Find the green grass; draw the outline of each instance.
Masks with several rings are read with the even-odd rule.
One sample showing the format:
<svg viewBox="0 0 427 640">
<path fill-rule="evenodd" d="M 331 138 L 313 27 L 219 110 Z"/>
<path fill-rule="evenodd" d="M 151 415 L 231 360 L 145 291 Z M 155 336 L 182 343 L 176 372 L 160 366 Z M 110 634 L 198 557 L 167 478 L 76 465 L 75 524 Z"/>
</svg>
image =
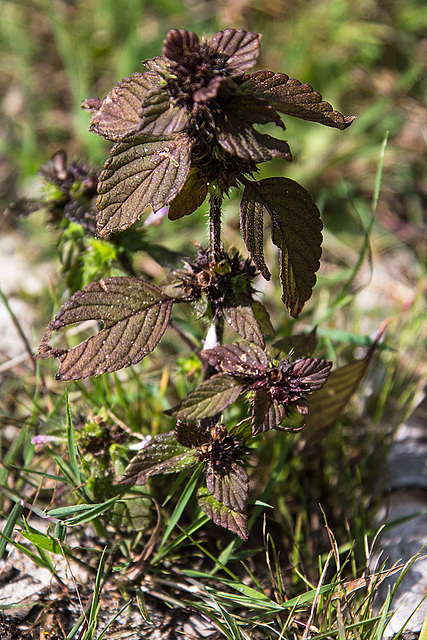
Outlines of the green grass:
<svg viewBox="0 0 427 640">
<path fill-rule="evenodd" d="M 250 540 L 245 544 L 211 524 L 197 508 L 194 490 L 196 477 L 174 476 L 171 482 L 155 478 L 150 485 L 117 494 L 112 481 L 113 469 L 120 474 L 141 438 L 171 429 L 173 422 L 161 412 L 193 388 L 197 375 L 194 359 L 170 329 L 151 359 L 117 374 L 66 385 L 54 381 L 55 364 L 22 365 L 1 374 L 0 557 L 13 549 L 50 572 L 57 583 L 66 579 L 56 565 L 62 558 L 71 567 L 88 566 L 89 583 L 68 584 L 87 597 L 65 638 L 108 638 L 118 623 L 103 589 L 116 593 L 119 610 L 138 618 L 147 637 L 155 629 L 154 613 L 199 612 L 225 639 L 330 637 L 380 640 L 392 601 L 390 597 L 376 614 L 372 605 L 380 577 L 363 582 L 375 531 L 372 524 L 378 497 L 373 490 L 378 464 L 395 427 L 411 412 L 425 384 L 425 257 L 422 178 L 426 175 L 425 150 L 414 143 L 427 113 L 421 35 L 427 24 L 424 1 L 358 3 L 340 0 L 281 3 L 258 11 L 246 2 L 235 26 L 224 23 L 227 5 L 218 5 L 214 15 L 193 10 L 188 3 L 131 1 L 125 4 L 94 0 L 70 3 L 51 0 L 23 3 L 3 0 L 0 34 L 0 74 L 5 77 L 2 116 L 6 123 L 1 144 L 0 196 L 3 205 L 38 188 L 36 170 L 60 145 L 74 158 L 102 164 L 109 148 L 96 136 L 87 132 L 88 117 L 79 107 L 84 97 L 105 95 L 120 78 L 140 69 L 140 60 L 157 54 L 167 29 L 183 27 L 209 33 L 230 25 L 264 32 L 260 68 L 274 68 L 315 86 L 336 108 L 359 117 L 344 133 L 288 118 L 286 136 L 294 154 L 294 164 L 263 169 L 263 175 L 285 175 L 299 181 L 315 195 L 325 223 L 323 264 L 314 293 L 297 322 L 283 313 L 275 270 L 271 284 L 258 283 L 279 334 L 282 338 L 318 326 L 319 353 L 342 365 L 363 354 L 384 320 L 391 318 L 383 349 L 378 354 L 364 384 L 342 418 L 322 441 L 311 447 L 309 434 L 268 434 L 253 453 L 254 502 L 250 506 Z M 148 239 L 187 256 L 194 238 L 204 241 L 204 212 L 178 221 L 149 228 Z M 27 220 L 2 219 L 0 229 L 41 244 L 35 256 L 28 255 L 29 272 L 39 262 L 54 260 L 56 230 L 46 234 L 44 217 Z M 67 295 L 61 273 L 33 304 L 41 328 Z M 226 240 L 243 249 L 237 221 L 236 201 L 231 197 L 224 214 Z M 182 316 L 182 328 L 198 345 L 203 337 L 195 322 Z M 37 448 L 30 440 L 36 433 L 56 438 Z M 101 433 L 101 452 L 94 456 L 88 443 Z M 35 351 L 37 340 L 22 335 L 23 349 Z M 154 263 L 140 253 L 137 267 L 151 269 Z M 274 266 L 275 253 L 266 247 L 266 260 Z M 230 417 L 237 422 L 241 406 Z"/>
</svg>

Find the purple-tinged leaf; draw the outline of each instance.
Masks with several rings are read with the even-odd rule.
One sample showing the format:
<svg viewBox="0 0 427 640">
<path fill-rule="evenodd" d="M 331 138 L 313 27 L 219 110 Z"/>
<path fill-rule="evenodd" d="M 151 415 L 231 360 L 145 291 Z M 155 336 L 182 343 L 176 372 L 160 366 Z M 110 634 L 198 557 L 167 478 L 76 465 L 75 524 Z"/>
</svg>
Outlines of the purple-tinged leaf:
<svg viewBox="0 0 427 640">
<path fill-rule="evenodd" d="M 168 324 L 174 300 L 153 285 L 140 279 L 131 277 L 112 277 L 90 283 L 83 290 L 76 292 L 62 308 L 50 324 L 39 348 L 38 358 L 58 357 L 61 363 L 57 378 L 63 381 L 83 379 L 89 376 L 115 371 L 137 363 L 156 347 Z M 53 349 L 48 343 L 52 332 L 67 326 L 89 320 L 102 321 L 104 326 L 98 333 L 71 349 Z"/>
<path fill-rule="evenodd" d="M 262 203 L 258 202 L 253 191 L 252 183 L 248 182 L 244 190 L 241 201 L 240 210 L 240 226 L 242 235 L 247 249 L 256 267 L 265 279 L 270 281 L 271 275 L 264 259 L 264 208 Z"/>
<path fill-rule="evenodd" d="M 343 130 L 353 122 L 356 116 L 344 116 L 333 108 L 329 103 L 322 100 L 322 95 L 308 84 L 303 84 L 298 80 L 289 78 L 286 74 L 266 70 L 250 74 L 248 79 L 253 94 L 268 101 L 277 111 L 300 118 Z"/>
<path fill-rule="evenodd" d="M 254 436 L 272 429 L 279 426 L 285 418 L 287 414 L 285 406 L 282 404 L 273 403 L 269 389 L 262 388 L 255 391 L 252 403 L 252 433 Z"/>
<path fill-rule="evenodd" d="M 260 52 L 260 48 L 261 34 L 248 32 L 242 29 L 237 29 L 230 28 L 218 33 L 209 41 L 209 48 L 210 52 L 217 54 L 223 58 L 226 62 L 227 69 L 234 75 L 239 75 L 244 73 L 253 67 L 257 62 Z"/>
<path fill-rule="evenodd" d="M 204 444 L 210 443 L 212 440 L 211 430 L 194 423 L 182 422 L 178 420 L 176 425 L 175 432 L 176 439 L 178 443 L 186 447 L 191 448 L 200 447 Z"/>
<path fill-rule="evenodd" d="M 178 443 L 174 433 L 170 432 L 156 436 L 150 441 L 132 458 L 119 481 L 119 485 L 142 485 L 146 483 L 149 477 L 155 475 L 179 472 L 196 464 L 197 460 L 193 451 L 189 451 L 186 447 Z"/>
<path fill-rule="evenodd" d="M 263 348 L 265 344 L 262 329 L 254 312 L 252 300 L 250 296 L 242 294 L 233 296 L 226 297 L 223 302 L 222 309 L 223 316 L 227 323 L 231 325 L 239 335 L 249 342 L 253 342 Z"/>
<path fill-rule="evenodd" d="M 220 526 L 237 535 L 245 541 L 248 539 L 247 530 L 247 516 L 243 513 L 241 513 L 226 506 L 209 493 L 208 488 L 202 488 L 198 490 L 198 503 L 201 509 L 216 525 Z"/>
<path fill-rule="evenodd" d="M 169 206 L 168 216 L 170 220 L 175 220 L 192 213 L 203 203 L 206 198 L 208 191 L 208 186 L 207 181 L 198 171 L 196 167 L 192 167 L 185 183 L 178 195 L 173 199 Z"/>
<path fill-rule="evenodd" d="M 247 376 L 251 377 L 259 375 L 268 369 L 268 359 L 264 351 L 260 347 L 255 344 L 247 342 L 237 342 L 237 343 L 221 345 L 201 352 L 201 356 L 208 360 L 209 364 L 221 371 L 231 375 L 243 377 Z"/>
<path fill-rule="evenodd" d="M 156 86 L 154 89 L 148 92 L 142 104 L 140 112 L 140 121 L 138 127 L 138 134 L 157 136 L 166 136 L 175 134 L 184 130 L 189 124 L 189 116 L 187 110 L 180 105 L 173 105 L 171 98 L 168 92 Z"/>
<path fill-rule="evenodd" d="M 178 420 L 190 422 L 213 416 L 220 413 L 237 399 L 244 389 L 245 385 L 237 380 L 225 374 L 217 374 L 203 382 L 191 392 L 175 407 L 165 412 L 168 415 L 174 415 Z"/>
<path fill-rule="evenodd" d="M 245 513 L 248 496 L 248 487 L 249 481 L 247 472 L 242 466 L 234 462 L 231 465 L 230 469 L 224 472 L 217 472 L 212 467 L 208 468 L 206 476 L 206 485 L 209 492 L 219 502 L 239 513 Z"/>
<path fill-rule="evenodd" d="M 99 179 L 97 204 L 99 212 L 97 226 L 99 236 L 101 237 L 113 232 L 125 230 L 137 220 L 147 206 L 151 205 L 153 211 L 157 211 L 171 202 L 183 187 L 189 173 L 192 142 L 186 137 L 182 135 L 163 138 L 140 136 L 133 136 L 127 140 L 117 143 L 112 149 Z"/>
<path fill-rule="evenodd" d="M 171 29 L 164 40 L 162 51 L 162 55 L 172 61 L 177 63 L 181 62 L 183 58 L 189 54 L 198 52 L 200 48 L 199 38 L 196 33 L 182 29 L 179 30 Z"/>
<path fill-rule="evenodd" d="M 240 120 L 236 117 L 231 117 L 219 119 L 216 135 L 218 142 L 223 149 L 232 155 L 237 156 L 245 160 L 250 160 L 257 163 L 270 160 L 276 158 L 291 161 L 292 157 L 288 143 L 268 135 L 259 133 L 250 125 Z"/>
<path fill-rule="evenodd" d="M 135 73 L 129 78 L 123 78 L 110 93 L 106 96 L 102 102 L 94 98 L 85 100 L 81 107 L 93 114 L 89 129 L 106 139 L 116 141 L 137 130 L 140 122 L 140 115 L 141 105 L 145 98 L 147 93 L 155 87 L 160 78 L 156 73 L 150 71 L 143 73 Z"/>
<path fill-rule="evenodd" d="M 265 99 L 257 98 L 251 94 L 246 95 L 238 96 L 233 100 L 233 115 L 239 119 L 249 123 L 266 124 L 273 123 L 285 130 L 286 128 L 278 112 Z"/>
<path fill-rule="evenodd" d="M 315 328 L 309 333 L 295 334 L 295 335 L 279 339 L 273 343 L 272 347 L 287 355 L 292 352 L 293 356 L 300 357 L 310 356 L 315 350 L 317 346 L 318 340 Z"/>
<path fill-rule="evenodd" d="M 272 221 L 272 241 L 280 250 L 280 274 L 282 286 L 282 300 L 294 318 L 298 316 L 306 301 L 310 298 L 316 279 L 315 273 L 320 265 L 322 234 L 322 225 L 319 211 L 310 194 L 301 185 L 287 178 L 271 178 L 256 182 L 246 182 L 241 204 L 241 228 L 246 245 L 258 269 L 259 255 L 262 245 L 262 238 L 258 237 L 263 213 L 269 213 Z"/>
<path fill-rule="evenodd" d="M 382 336 L 386 326 L 386 323 L 381 329 L 376 339 L 363 359 L 355 360 L 347 365 L 333 370 L 324 386 L 310 397 L 307 436 L 308 443 L 313 444 L 325 436 L 345 409 L 351 398 L 361 384 L 367 373 L 378 343 Z"/>
<path fill-rule="evenodd" d="M 309 391 L 312 392 L 316 391 L 322 388 L 328 379 L 332 366 L 332 362 L 321 359 L 306 358 L 295 362 L 293 366 L 293 375 L 298 377 L 300 384 L 307 385 Z"/>
</svg>

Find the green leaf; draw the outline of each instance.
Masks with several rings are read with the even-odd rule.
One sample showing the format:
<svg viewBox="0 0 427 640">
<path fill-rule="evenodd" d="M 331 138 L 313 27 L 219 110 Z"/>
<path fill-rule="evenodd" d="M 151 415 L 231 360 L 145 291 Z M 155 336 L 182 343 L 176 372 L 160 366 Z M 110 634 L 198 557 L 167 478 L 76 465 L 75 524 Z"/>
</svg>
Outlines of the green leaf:
<svg viewBox="0 0 427 640">
<path fill-rule="evenodd" d="M 165 434 L 161 434 L 155 437 L 142 449 L 133 457 L 119 481 L 119 484 L 124 485 L 135 484 L 140 485 L 145 484 L 150 476 L 164 474 L 179 472 L 196 464 L 197 460 L 193 451 L 182 445 L 177 442 L 174 432 Z"/>
<path fill-rule="evenodd" d="M 143 73 L 135 73 L 129 78 L 123 78 L 109 94 L 97 106 L 94 99 L 85 100 L 81 106 L 86 110 L 93 113 L 89 129 L 106 139 L 116 141 L 137 130 L 140 123 L 140 117 L 141 105 L 148 91 L 154 88 L 160 79 L 157 73 L 149 71 Z"/>
<path fill-rule="evenodd" d="M 204 202 L 208 192 L 208 185 L 206 180 L 198 171 L 196 167 L 192 167 L 185 183 L 178 195 L 174 198 L 170 204 L 168 214 L 169 219 L 175 220 L 192 213 Z"/>
<path fill-rule="evenodd" d="M 28 532 L 21 530 L 20 533 L 23 537 L 30 541 L 34 546 L 55 554 L 64 555 L 63 547 L 56 541 L 51 537 L 42 533 Z"/>
<path fill-rule="evenodd" d="M 243 513 L 234 510 L 218 500 L 211 494 L 207 488 L 200 488 L 198 492 L 198 503 L 203 512 L 217 525 L 220 526 L 237 535 L 246 541 L 248 537 L 247 532 L 247 516 Z"/>
<path fill-rule="evenodd" d="M 265 99 L 279 112 L 340 129 L 346 129 L 353 121 L 356 116 L 344 116 L 333 108 L 329 103 L 322 100 L 322 95 L 308 84 L 303 84 L 299 80 L 290 78 L 285 73 L 275 73 L 269 70 L 265 70 L 250 74 L 247 78 L 251 87 L 251 91 L 256 97 Z"/>
<path fill-rule="evenodd" d="M 175 407 L 165 412 L 167 415 L 174 415 L 178 420 L 190 422 L 204 418 L 213 416 L 221 412 L 235 401 L 245 388 L 245 384 L 226 374 L 217 374 L 202 383 L 197 387 L 180 403 Z"/>
<path fill-rule="evenodd" d="M 171 202 L 181 190 L 189 173 L 192 142 L 186 135 L 182 135 L 161 138 L 138 135 L 132 135 L 117 144 L 111 149 L 109 158 L 105 164 L 99 179 L 97 205 L 99 212 L 97 222 L 97 232 L 100 237 L 114 232 L 126 230 L 140 217 L 146 207 L 150 205 L 155 212 Z"/>
<path fill-rule="evenodd" d="M 369 368 L 370 364 L 383 331 L 380 331 L 375 341 L 363 359 L 356 360 L 345 366 L 336 369 L 331 372 L 326 383 L 320 390 L 316 391 L 310 396 L 308 422 L 306 433 L 308 442 L 313 443 L 325 436 L 328 431 L 345 409 L 349 401 L 362 382 Z"/>
<path fill-rule="evenodd" d="M 259 322 L 253 308 L 254 304 L 250 296 L 243 294 L 231 296 L 226 296 L 223 302 L 222 308 L 223 316 L 227 323 L 231 325 L 239 335 L 250 342 L 253 342 L 262 348 L 265 345 L 263 333 Z"/>
<path fill-rule="evenodd" d="M 62 380 L 75 380 L 114 371 L 137 363 L 155 348 L 166 329 L 174 300 L 153 285 L 140 279 L 131 277 L 112 277 L 88 284 L 83 290 L 76 292 L 62 308 L 50 324 L 39 348 L 36 358 L 58 357 L 62 364 L 56 378 Z M 101 320 L 105 326 L 98 333 L 71 349 L 54 349 L 48 343 L 52 332 L 69 325 L 87 320 Z"/>
<path fill-rule="evenodd" d="M 320 266 L 321 246 L 322 239 L 320 213 L 310 194 L 300 185 L 294 181 L 286 178 L 271 178 L 256 182 L 246 182 L 241 204 L 241 230 L 246 245 L 257 267 L 268 280 L 270 274 L 264 263 L 262 225 L 264 213 L 269 213 L 272 223 L 272 241 L 280 249 L 280 274 L 282 285 L 282 299 L 293 318 L 297 316 L 310 296 L 316 280 L 315 273 Z"/>
<path fill-rule="evenodd" d="M 270 319 L 270 315 L 265 307 L 261 302 L 257 301 L 252 301 L 252 309 L 255 316 L 262 332 L 264 336 L 266 336 L 273 339 L 275 335 L 275 331 Z"/>
</svg>

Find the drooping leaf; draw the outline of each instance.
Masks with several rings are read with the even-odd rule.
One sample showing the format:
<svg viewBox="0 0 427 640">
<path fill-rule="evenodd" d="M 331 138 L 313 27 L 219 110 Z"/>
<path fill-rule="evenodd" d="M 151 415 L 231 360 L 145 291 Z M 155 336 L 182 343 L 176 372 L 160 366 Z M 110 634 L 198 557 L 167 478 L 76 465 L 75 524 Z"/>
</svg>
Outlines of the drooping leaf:
<svg viewBox="0 0 427 640">
<path fill-rule="evenodd" d="M 172 415 L 176 416 L 178 420 L 190 422 L 204 418 L 214 416 L 221 412 L 235 401 L 243 391 L 245 385 L 239 381 L 226 374 L 217 374 L 203 382 L 190 393 L 175 407 L 165 412 L 168 415 Z"/>
<path fill-rule="evenodd" d="M 189 172 L 186 182 L 179 193 L 172 201 L 169 206 L 168 216 L 170 220 L 175 220 L 192 213 L 203 203 L 206 198 L 208 191 L 208 185 L 206 180 L 199 172 L 196 167 L 192 167 Z"/>
<path fill-rule="evenodd" d="M 207 359 L 209 363 L 220 371 L 237 376 L 255 376 L 267 370 L 268 366 L 268 358 L 264 351 L 260 347 L 255 344 L 247 342 L 237 342 L 237 343 L 221 345 L 201 352 L 201 356 Z"/>
<path fill-rule="evenodd" d="M 166 136 L 178 133 L 187 127 L 189 123 L 189 118 L 187 110 L 180 105 L 174 105 L 171 101 L 169 93 L 160 87 L 156 86 L 155 88 L 148 92 L 142 104 L 140 112 L 140 120 L 138 130 L 140 134 L 156 136 Z"/>
<path fill-rule="evenodd" d="M 246 541 L 248 537 L 247 532 L 247 516 L 226 506 L 209 493 L 208 488 L 200 488 L 198 491 L 198 503 L 203 512 L 217 525 L 220 526 L 237 535 Z"/>
<path fill-rule="evenodd" d="M 233 462 L 230 469 L 224 472 L 215 471 L 212 467 L 209 467 L 206 476 L 206 485 L 209 492 L 219 502 L 239 513 L 245 513 L 248 494 L 249 479 L 246 470 L 239 464 Z"/>
<path fill-rule="evenodd" d="M 353 395 L 361 384 L 367 373 L 378 342 L 382 338 L 383 328 L 363 359 L 356 360 L 342 367 L 333 370 L 324 386 L 310 397 L 307 436 L 308 443 L 312 443 L 324 437 L 342 413 Z"/>
<path fill-rule="evenodd" d="M 110 233 L 127 229 L 138 219 L 147 206 L 151 205 L 153 212 L 170 203 L 183 187 L 189 171 L 192 142 L 186 136 L 182 135 L 162 138 L 135 135 L 118 143 L 112 148 L 99 180 L 97 205 L 99 212 L 97 223 L 98 236 L 104 236 Z"/>
<path fill-rule="evenodd" d="M 273 123 L 285 130 L 286 128 L 279 114 L 273 106 L 269 104 L 266 100 L 256 97 L 252 94 L 244 94 L 235 98 L 233 102 L 233 115 L 240 119 L 250 123 L 266 124 Z"/>
<path fill-rule="evenodd" d="M 96 104 L 93 99 L 85 100 L 82 104 L 82 108 L 94 114 L 88 129 L 109 140 L 116 141 L 137 130 L 140 122 L 140 115 L 141 105 L 148 91 L 152 90 L 160 80 L 159 74 L 148 71 L 144 73 L 135 73 L 129 78 L 123 78 L 107 96 Z"/>
<path fill-rule="evenodd" d="M 315 273 L 320 266 L 321 246 L 322 239 L 320 213 L 310 194 L 301 185 L 287 178 L 270 178 L 257 182 L 246 182 L 241 204 L 241 230 L 247 247 L 256 265 L 264 275 L 262 268 L 263 263 L 261 227 L 263 214 L 267 213 L 271 216 L 272 226 L 272 241 L 280 249 L 280 274 L 282 285 L 282 299 L 293 318 L 297 316 L 310 296 L 316 280 Z"/>
<path fill-rule="evenodd" d="M 248 32 L 242 29 L 237 29 L 229 28 L 214 35 L 209 44 L 209 50 L 213 53 L 217 53 L 227 61 L 227 69 L 235 75 L 239 75 L 244 73 L 253 67 L 257 62 L 260 52 L 260 48 L 261 34 Z"/>
<path fill-rule="evenodd" d="M 112 372 L 138 362 L 155 348 L 166 329 L 174 300 L 153 285 L 140 279 L 131 277 L 112 277 L 103 279 L 99 282 L 93 282 L 74 294 L 62 308 L 50 324 L 39 348 L 38 358 L 58 357 L 62 364 L 56 378 L 64 381 L 81 379 L 106 372 Z M 52 332 L 67 326 L 89 320 L 101 320 L 104 326 L 98 333 L 71 349 L 54 349 L 48 343 Z"/>
<path fill-rule="evenodd" d="M 252 434 L 257 435 L 260 433 L 268 431 L 280 425 L 287 415 L 286 409 L 283 404 L 278 404 L 273 402 L 269 390 L 264 388 L 256 389 L 252 402 Z"/>
<path fill-rule="evenodd" d="M 224 150 L 245 160 L 250 160 L 257 163 L 267 161 L 276 158 L 291 161 L 292 157 L 288 143 L 284 140 L 280 140 L 266 134 L 262 134 L 257 131 L 249 124 L 244 122 L 232 114 L 225 118 L 218 118 L 218 124 L 216 135 L 218 142 Z"/>
<path fill-rule="evenodd" d="M 263 348 L 265 344 L 262 329 L 253 308 L 253 303 L 251 297 L 247 295 L 242 294 L 235 296 L 226 296 L 222 305 L 223 316 L 227 323 L 231 325 L 239 335 L 249 342 L 253 342 Z"/>
<path fill-rule="evenodd" d="M 120 485 L 141 485 L 145 484 L 150 476 L 164 474 L 179 472 L 196 464 L 197 460 L 193 451 L 178 443 L 174 431 L 156 436 L 150 441 L 133 457 L 119 481 Z"/>
<path fill-rule="evenodd" d="M 308 84 L 302 84 L 299 80 L 293 79 L 283 73 L 276 73 L 266 70 L 249 74 L 248 79 L 252 92 L 258 97 L 264 98 L 278 111 L 283 113 L 343 130 L 349 126 L 355 118 L 354 116 L 344 116 L 333 108 L 329 103 L 322 100 L 322 95 Z"/>
</svg>

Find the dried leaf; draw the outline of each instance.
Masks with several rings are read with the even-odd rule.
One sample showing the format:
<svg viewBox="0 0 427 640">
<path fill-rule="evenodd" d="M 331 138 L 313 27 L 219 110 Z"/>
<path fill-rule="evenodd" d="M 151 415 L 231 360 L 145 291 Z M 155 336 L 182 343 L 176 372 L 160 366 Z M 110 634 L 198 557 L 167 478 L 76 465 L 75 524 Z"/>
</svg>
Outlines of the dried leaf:
<svg viewBox="0 0 427 640">
<path fill-rule="evenodd" d="M 197 460 L 193 451 L 189 451 L 188 448 L 178 443 L 173 432 L 157 435 L 143 447 L 131 460 L 119 481 L 119 485 L 142 485 L 146 483 L 149 477 L 155 475 L 179 472 L 196 464 Z"/>
<path fill-rule="evenodd" d="M 155 348 L 166 329 L 174 300 L 153 285 L 140 279 L 131 277 L 112 277 L 90 283 L 83 290 L 76 292 L 62 308 L 51 323 L 39 349 L 38 358 L 58 357 L 62 364 L 56 378 L 64 381 L 81 379 L 106 372 L 112 372 L 138 362 Z M 53 349 L 48 343 L 51 333 L 64 327 L 88 320 L 102 320 L 104 327 L 98 333 L 71 349 Z"/>
<path fill-rule="evenodd" d="M 157 73 L 148 71 L 144 73 L 135 73 L 129 78 L 123 78 L 109 94 L 102 101 L 94 102 L 96 99 L 85 100 L 82 105 L 84 109 L 94 114 L 88 129 L 109 140 L 116 141 L 137 130 L 140 122 L 140 115 L 141 105 L 148 91 L 154 88 L 160 79 Z"/>
<path fill-rule="evenodd" d="M 208 185 L 206 180 L 198 171 L 195 167 L 192 167 L 185 183 L 178 195 L 174 198 L 170 204 L 168 214 L 169 219 L 175 220 L 192 213 L 203 203 L 207 195 L 208 189 Z"/>
<path fill-rule="evenodd" d="M 217 53 L 227 61 L 227 69 L 235 75 L 244 73 L 253 67 L 257 62 L 260 52 L 260 48 L 261 34 L 248 32 L 242 29 L 234 29 L 230 28 L 214 35 L 209 44 L 209 50 L 213 53 Z"/>
<path fill-rule="evenodd" d="M 125 230 L 137 220 L 147 206 L 151 205 L 153 212 L 158 210 L 173 200 L 185 183 L 190 167 L 190 160 L 192 141 L 182 135 L 163 138 L 143 136 L 133 136 L 126 140 L 118 143 L 112 148 L 108 159 L 100 176 L 98 188 L 99 196 L 97 202 L 99 212 L 97 225 L 100 238 L 112 232 Z"/>
<path fill-rule="evenodd" d="M 328 377 L 327 383 L 310 397 L 307 436 L 307 440 L 311 443 L 323 438 L 343 412 L 349 401 L 360 385 L 367 373 L 378 343 L 384 330 L 381 331 L 363 359 L 353 361 L 347 365 L 333 370 Z"/>
<path fill-rule="evenodd" d="M 252 91 L 255 95 L 268 101 L 277 111 L 310 121 L 312 121 L 343 130 L 353 122 L 356 116 L 344 116 L 333 108 L 328 102 L 322 101 L 322 95 L 308 84 L 303 84 L 298 80 L 289 78 L 286 74 L 266 70 L 250 74 L 248 80 Z"/>
<path fill-rule="evenodd" d="M 247 532 L 247 516 L 226 506 L 209 493 L 208 488 L 202 488 L 198 490 L 198 503 L 203 512 L 217 525 L 220 526 L 237 535 L 246 541 L 248 537 Z"/>
<path fill-rule="evenodd" d="M 217 374 L 203 382 L 190 393 L 175 407 L 165 412 L 168 415 L 172 415 L 176 416 L 178 420 L 190 422 L 204 418 L 214 416 L 220 413 L 237 399 L 243 390 L 244 386 L 241 382 L 225 374 Z"/>
<path fill-rule="evenodd" d="M 237 342 L 237 343 L 221 345 L 201 352 L 201 356 L 207 359 L 210 364 L 219 370 L 232 375 L 244 377 L 245 376 L 256 376 L 268 369 L 268 359 L 266 354 L 258 345 L 245 342 Z"/>
<path fill-rule="evenodd" d="M 252 297 L 242 294 L 241 295 L 226 297 L 223 302 L 222 308 L 223 316 L 227 323 L 231 325 L 239 335 L 249 342 L 253 342 L 259 346 L 264 348 L 264 336 L 256 315 L 253 309 Z"/>
<path fill-rule="evenodd" d="M 256 265 L 264 275 L 261 267 L 264 262 L 262 253 L 262 237 L 260 233 L 263 214 L 268 212 L 272 221 L 272 241 L 280 250 L 280 274 L 282 285 L 282 299 L 293 318 L 297 316 L 310 296 L 316 280 L 315 273 L 320 266 L 321 246 L 322 239 L 320 213 L 311 196 L 301 185 L 287 178 L 269 178 L 256 183 L 247 181 L 241 203 L 241 229 L 247 247 Z"/>
</svg>

